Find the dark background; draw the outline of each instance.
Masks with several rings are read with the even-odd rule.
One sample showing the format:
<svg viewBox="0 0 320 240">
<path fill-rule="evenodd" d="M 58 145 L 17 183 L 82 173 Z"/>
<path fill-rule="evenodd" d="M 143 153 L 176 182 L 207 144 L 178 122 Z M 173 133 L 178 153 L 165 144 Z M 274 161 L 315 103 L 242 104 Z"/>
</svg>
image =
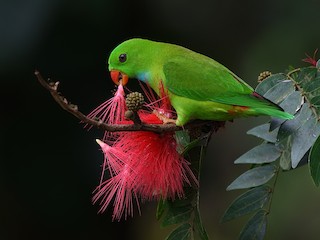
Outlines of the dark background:
<svg viewBox="0 0 320 240">
<path fill-rule="evenodd" d="M 119 222 L 111 222 L 111 210 L 101 215 L 97 214 L 98 207 L 91 204 L 91 191 L 98 185 L 102 155 L 94 139 L 102 136 L 98 131 L 85 131 L 78 120 L 60 108 L 40 85 L 32 73 L 38 68 L 44 76 L 61 82 L 61 91 L 86 114 L 111 95 L 113 85 L 106 69 L 106 59 L 111 50 L 122 41 L 134 37 L 141 37 L 179 44 L 214 58 L 229 68 L 253 86 L 260 72 L 266 70 L 277 72 L 285 70 L 289 65 L 296 66 L 306 65 L 301 62 L 305 52 L 311 53 L 320 45 L 319 16 L 320 2 L 316 0 L 296 1 L 236 1 L 198 0 L 126 1 L 112 0 L 106 1 L 15 0 L 0 2 L 0 103 L 1 109 L 0 160 L 0 239 L 163 239 L 170 230 L 161 228 L 155 218 L 155 203 L 142 203 L 142 217 L 136 212 L 134 218 Z M 246 135 L 246 130 L 268 119 L 262 117 L 236 120 L 213 137 L 203 168 L 201 187 L 201 206 L 204 223 L 212 239 L 235 239 L 247 217 L 221 225 L 219 220 L 228 205 L 241 191 L 228 192 L 224 190 L 232 180 L 245 170 L 246 166 L 233 166 L 233 160 L 260 142 L 256 138 Z M 318 239 L 320 221 L 319 190 L 313 185 L 306 166 L 291 172 L 281 174 L 274 198 L 267 239 Z"/>
</svg>

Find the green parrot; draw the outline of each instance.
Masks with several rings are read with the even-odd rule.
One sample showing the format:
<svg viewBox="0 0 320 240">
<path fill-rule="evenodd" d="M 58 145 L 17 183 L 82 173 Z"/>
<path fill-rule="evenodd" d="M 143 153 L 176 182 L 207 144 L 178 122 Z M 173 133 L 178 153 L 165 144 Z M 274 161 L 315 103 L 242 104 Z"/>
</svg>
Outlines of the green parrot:
<svg viewBox="0 0 320 240">
<path fill-rule="evenodd" d="M 153 41 L 139 38 L 135 38 L 123 42 L 114 49 L 111 53 L 108 60 L 109 70 L 113 81 L 117 84 L 121 81 L 124 86 L 127 83 L 129 78 L 137 79 L 147 84 L 159 95 L 161 94 L 160 86 L 163 86 L 168 93 L 169 99 L 177 114 L 177 119 L 168 121 L 174 121 L 177 126 L 182 126 L 194 119 L 221 121 L 231 120 L 240 117 L 266 115 L 284 119 L 293 119 L 292 115 L 283 111 L 280 107 L 256 93 L 254 89 L 225 67 L 213 59 L 180 46 L 172 44 Z"/>
</svg>

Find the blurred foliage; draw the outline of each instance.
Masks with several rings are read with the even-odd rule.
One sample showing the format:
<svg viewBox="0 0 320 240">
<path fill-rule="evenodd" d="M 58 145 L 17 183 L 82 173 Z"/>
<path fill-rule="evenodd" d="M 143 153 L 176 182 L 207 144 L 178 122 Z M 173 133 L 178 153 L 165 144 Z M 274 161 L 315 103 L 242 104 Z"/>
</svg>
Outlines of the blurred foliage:
<svg viewBox="0 0 320 240">
<path fill-rule="evenodd" d="M 209 238 L 207 233 L 204 227 L 200 213 L 200 197 L 199 186 L 189 186 L 184 189 L 185 193 L 185 197 L 181 199 L 169 200 L 161 200 L 159 201 L 156 215 L 161 224 L 162 227 L 175 226 L 171 233 L 167 236 L 166 240 L 177 240 L 184 239 L 182 240 L 197 239 L 208 240 Z M 192 170 L 197 176 L 198 183 L 200 183 L 200 179 L 201 165 L 205 157 L 206 149 L 208 145 L 208 142 L 212 134 L 217 130 L 212 129 L 209 133 L 207 132 L 203 133 L 200 129 L 198 138 L 190 137 L 188 131 L 180 131 L 176 132 L 176 139 L 179 144 L 183 148 L 181 154 L 190 161 Z M 220 127 L 217 124 L 217 129 Z"/>
</svg>

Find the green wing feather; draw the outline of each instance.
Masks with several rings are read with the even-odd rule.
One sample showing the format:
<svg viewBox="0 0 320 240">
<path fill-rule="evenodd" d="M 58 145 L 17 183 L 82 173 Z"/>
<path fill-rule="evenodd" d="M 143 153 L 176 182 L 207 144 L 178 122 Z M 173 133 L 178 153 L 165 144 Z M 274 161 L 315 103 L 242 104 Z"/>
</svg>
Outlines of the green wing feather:
<svg viewBox="0 0 320 240">
<path fill-rule="evenodd" d="M 168 90 L 176 95 L 200 101 L 211 101 L 230 105 L 234 105 L 252 107 L 262 107 L 271 106 L 277 108 L 276 105 L 269 102 L 264 99 L 260 99 L 252 95 L 254 91 L 251 87 L 218 62 L 199 54 L 188 54 L 182 57 L 178 56 L 165 63 L 163 69 L 165 76 L 165 82 Z"/>
</svg>

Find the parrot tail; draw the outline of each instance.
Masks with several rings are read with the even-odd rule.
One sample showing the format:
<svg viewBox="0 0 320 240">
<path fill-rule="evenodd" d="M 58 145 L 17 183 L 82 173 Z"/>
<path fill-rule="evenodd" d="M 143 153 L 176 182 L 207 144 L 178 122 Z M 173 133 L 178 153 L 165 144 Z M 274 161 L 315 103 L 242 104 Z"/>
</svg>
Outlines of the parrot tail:
<svg viewBox="0 0 320 240">
<path fill-rule="evenodd" d="M 286 112 L 278 105 L 274 103 L 268 99 L 255 92 L 253 92 L 252 95 L 253 96 L 256 98 L 260 99 L 259 100 L 267 102 L 268 104 L 262 107 L 257 107 L 253 108 L 256 113 L 264 115 L 268 115 L 274 117 L 283 119 L 287 119 L 289 120 L 294 118 L 295 117 L 291 114 Z"/>
<path fill-rule="evenodd" d="M 254 110 L 257 114 L 262 115 L 266 115 L 278 118 L 290 120 L 294 118 L 294 116 L 292 114 L 285 112 L 282 110 L 277 109 L 273 108 L 269 107 L 271 108 L 254 108 Z"/>
</svg>

